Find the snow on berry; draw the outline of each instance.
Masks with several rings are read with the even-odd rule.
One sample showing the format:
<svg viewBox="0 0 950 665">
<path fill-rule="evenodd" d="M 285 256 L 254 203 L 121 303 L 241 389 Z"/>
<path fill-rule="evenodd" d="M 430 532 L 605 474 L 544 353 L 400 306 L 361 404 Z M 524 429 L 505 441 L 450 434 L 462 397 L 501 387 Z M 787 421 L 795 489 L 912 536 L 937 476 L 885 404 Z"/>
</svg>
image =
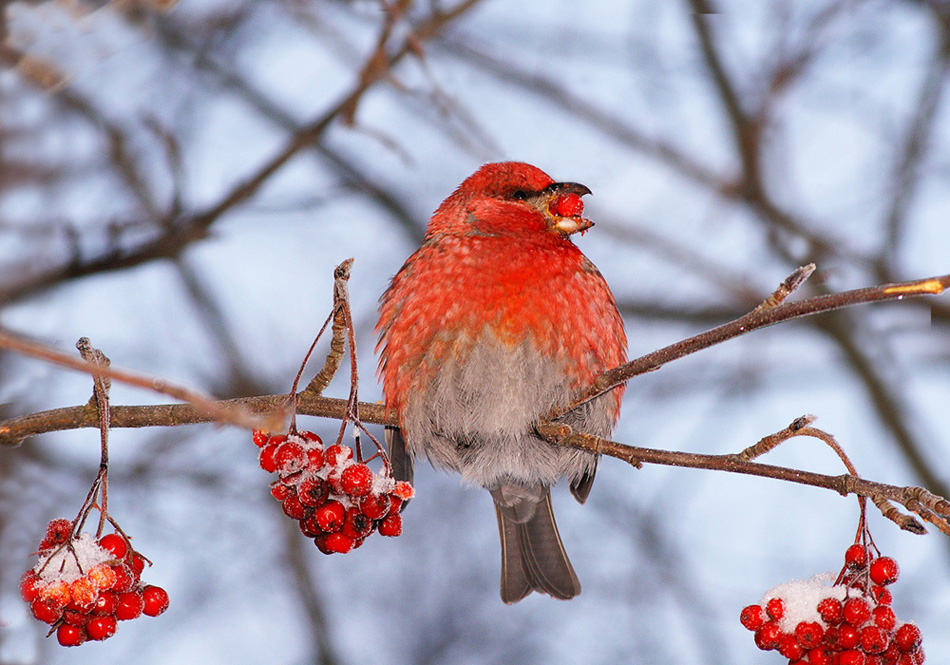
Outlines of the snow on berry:
<svg viewBox="0 0 950 665">
<path fill-rule="evenodd" d="M 836 579 L 828 572 L 809 579 L 783 583 L 766 592 L 759 604 L 747 606 L 740 614 L 740 623 L 753 632 L 756 646 L 763 650 L 776 650 L 793 665 L 915 665 L 924 661 L 920 630 L 912 624 L 899 624 L 891 606 L 890 592 L 881 585 L 894 583 L 898 574 L 897 562 L 889 557 L 879 557 L 865 545 L 855 544 L 848 548 L 842 570 Z"/>
<path fill-rule="evenodd" d="M 115 633 L 117 620 L 132 620 L 144 613 L 155 616 L 168 607 L 168 594 L 158 587 L 142 585 L 140 575 L 146 563 L 145 557 L 130 548 L 127 538 L 119 534 L 108 534 L 98 541 L 87 532 L 72 538 L 72 523 L 65 520 L 53 520 L 43 542 L 57 540 L 65 533 L 67 538 L 54 547 L 41 547 L 37 564 L 23 575 L 20 587 L 22 599 L 30 604 L 31 613 L 37 619 L 52 626 L 62 646 L 78 646 L 89 640 L 105 641 Z"/>
<path fill-rule="evenodd" d="M 324 553 L 344 553 L 359 547 L 372 532 L 379 531 L 382 535 L 395 536 L 401 534 L 402 526 L 398 512 L 403 504 L 414 496 L 411 483 L 394 480 L 386 466 L 376 473 L 364 462 L 355 458 L 353 448 L 335 443 L 325 448 L 320 436 L 305 431 L 271 436 L 255 431 L 253 441 L 260 449 L 260 466 L 267 471 L 280 473 L 280 479 L 271 484 L 271 495 L 280 502 L 285 513 L 298 522 L 302 533 L 313 539 L 316 546 Z"/>
</svg>

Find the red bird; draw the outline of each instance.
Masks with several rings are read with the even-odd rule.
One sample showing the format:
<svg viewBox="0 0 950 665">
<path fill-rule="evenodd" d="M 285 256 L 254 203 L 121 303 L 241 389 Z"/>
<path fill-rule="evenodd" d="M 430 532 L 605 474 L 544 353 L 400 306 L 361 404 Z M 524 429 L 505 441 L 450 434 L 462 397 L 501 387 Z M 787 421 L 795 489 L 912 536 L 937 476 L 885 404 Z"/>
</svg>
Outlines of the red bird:
<svg viewBox="0 0 950 665">
<path fill-rule="evenodd" d="M 551 409 L 566 404 L 600 372 L 626 362 L 626 337 L 613 295 L 598 270 L 571 241 L 570 235 L 590 228 L 580 197 L 591 190 L 577 183 L 557 182 L 538 168 L 521 162 L 488 163 L 467 179 L 439 207 L 430 220 L 423 245 L 407 260 L 381 298 L 378 347 L 386 408 L 397 417 L 399 428 L 386 432 L 395 475 L 410 480 L 415 457 L 425 456 L 437 467 L 459 472 L 463 480 L 488 489 L 494 499 L 502 546 L 501 595 L 504 602 L 513 604 L 535 590 L 565 600 L 580 594 L 580 584 L 557 532 L 549 490 L 560 478 L 568 477 L 572 494 L 583 504 L 591 490 L 598 457 L 576 449 L 555 446 L 538 437 L 532 426 Z M 618 417 L 623 387 L 618 387 L 563 416 L 562 421 L 583 432 L 608 438 Z"/>
</svg>

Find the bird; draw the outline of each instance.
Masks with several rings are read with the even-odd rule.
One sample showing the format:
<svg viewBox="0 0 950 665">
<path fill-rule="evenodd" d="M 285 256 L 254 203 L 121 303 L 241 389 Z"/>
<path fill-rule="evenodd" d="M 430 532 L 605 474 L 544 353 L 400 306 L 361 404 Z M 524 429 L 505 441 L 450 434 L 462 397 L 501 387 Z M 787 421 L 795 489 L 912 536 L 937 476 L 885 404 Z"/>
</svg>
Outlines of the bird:
<svg viewBox="0 0 950 665">
<path fill-rule="evenodd" d="M 385 430 L 394 477 L 412 481 L 414 460 L 426 457 L 434 467 L 460 474 L 463 483 L 489 489 L 494 503 L 502 550 L 500 591 L 503 602 L 512 604 L 535 592 L 567 601 L 582 590 L 557 528 L 551 501 L 551 488 L 559 479 L 568 479 L 572 495 L 582 504 L 589 496 L 599 456 L 579 449 L 555 445 L 541 438 L 533 427 L 553 409 L 571 405 L 573 396 L 602 372 L 626 362 L 627 339 L 614 296 L 602 275 L 571 239 L 594 225 L 582 215 L 587 187 L 576 182 L 557 182 L 538 167 L 517 161 L 484 164 L 443 201 L 431 217 L 421 246 L 408 258 L 380 298 L 377 348 L 385 408 L 398 424 Z M 556 421 L 599 437 L 609 437 L 619 417 L 623 384 L 567 412 Z"/>
</svg>

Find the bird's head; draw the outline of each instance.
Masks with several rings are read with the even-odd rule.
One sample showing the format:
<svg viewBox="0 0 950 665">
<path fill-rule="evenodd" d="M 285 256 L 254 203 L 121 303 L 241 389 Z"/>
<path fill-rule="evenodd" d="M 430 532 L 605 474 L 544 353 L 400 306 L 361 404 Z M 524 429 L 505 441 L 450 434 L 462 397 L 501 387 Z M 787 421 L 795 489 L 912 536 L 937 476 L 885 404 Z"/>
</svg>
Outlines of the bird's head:
<svg viewBox="0 0 950 665">
<path fill-rule="evenodd" d="M 490 232 L 517 232 L 543 229 L 564 237 L 577 232 L 583 232 L 593 226 L 593 222 L 583 217 L 583 195 L 592 193 L 585 185 L 571 182 L 556 182 L 544 172 L 529 164 L 517 162 L 487 163 L 468 178 L 446 199 L 433 216 L 428 232 L 464 231 L 467 227 Z"/>
</svg>

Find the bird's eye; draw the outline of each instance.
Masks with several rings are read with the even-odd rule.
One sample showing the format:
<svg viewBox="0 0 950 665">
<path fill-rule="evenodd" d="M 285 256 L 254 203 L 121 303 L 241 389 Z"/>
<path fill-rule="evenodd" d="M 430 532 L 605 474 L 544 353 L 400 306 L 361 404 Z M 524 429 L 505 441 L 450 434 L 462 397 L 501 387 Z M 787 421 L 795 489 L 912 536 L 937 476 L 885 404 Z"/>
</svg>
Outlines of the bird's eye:
<svg viewBox="0 0 950 665">
<path fill-rule="evenodd" d="M 511 196 L 517 200 L 524 200 L 528 198 L 528 193 L 524 190 L 520 190 L 520 189 L 513 192 Z"/>
</svg>

